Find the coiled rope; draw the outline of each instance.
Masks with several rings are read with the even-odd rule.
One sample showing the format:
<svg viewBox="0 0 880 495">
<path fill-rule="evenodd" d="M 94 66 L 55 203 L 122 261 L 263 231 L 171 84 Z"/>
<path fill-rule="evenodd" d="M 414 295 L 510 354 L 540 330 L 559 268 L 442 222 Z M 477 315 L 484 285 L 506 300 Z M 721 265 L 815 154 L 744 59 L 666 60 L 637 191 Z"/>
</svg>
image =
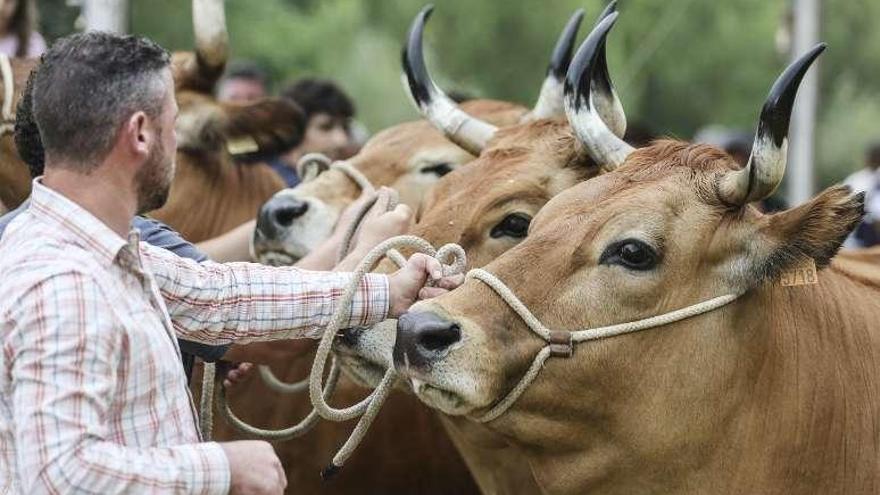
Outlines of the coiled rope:
<svg viewBox="0 0 880 495">
<path fill-rule="evenodd" d="M 308 380 L 287 385 L 276 378 L 267 367 L 260 367 L 261 376 L 277 390 L 300 390 L 307 385 L 313 409 L 302 421 L 286 429 L 272 430 L 258 428 L 248 424 L 236 416 L 230 408 L 223 387 L 217 395 L 217 404 L 222 416 L 237 429 L 256 438 L 278 441 L 300 436 L 315 426 L 320 417 L 337 423 L 361 417 L 351 434 L 321 474 L 325 479 L 335 474 L 359 445 L 399 377 L 393 368 L 388 369 L 376 389 L 358 403 L 341 409 L 334 408 L 327 403 L 334 390 L 339 378 L 340 370 L 335 358 L 330 356 L 333 341 L 345 321 L 349 319 L 351 303 L 362 279 L 384 258 L 388 257 L 400 267 L 407 261 L 397 250 L 405 248 L 436 258 L 444 265 L 443 277 L 463 273 L 466 266 L 465 253 L 459 245 L 448 244 L 437 250 L 428 242 L 415 236 L 399 236 L 387 240 L 372 249 L 357 267 L 321 337 Z M 212 363 L 205 363 L 200 407 L 202 436 L 205 440 L 211 438 L 213 427 L 213 409 L 216 381 L 216 366 Z M 346 232 L 339 259 L 346 255 L 360 224 L 377 201 L 378 197 L 363 206 Z M 326 385 L 322 380 L 328 359 L 331 363 Z M 389 203 L 388 210 L 394 209 L 398 204 L 395 196 Z M 348 163 L 339 168 L 346 174 L 346 169 L 355 170 Z"/>
<path fill-rule="evenodd" d="M 371 192 L 376 190 L 367 177 L 348 162 L 344 161 L 332 162 L 330 158 L 320 153 L 309 153 L 300 158 L 296 166 L 297 174 L 306 182 L 313 180 L 326 171 L 331 169 L 338 170 L 350 179 L 364 192 Z M 277 377 L 268 365 L 259 365 L 258 369 L 260 376 L 269 388 L 279 393 L 286 394 L 299 393 L 308 390 L 308 377 L 293 383 L 284 382 Z M 375 204 L 378 198 L 366 203 L 357 211 L 354 220 L 348 225 L 337 255 L 337 263 L 341 262 L 350 251 L 352 247 L 352 242 L 361 223 Z M 393 210 L 397 205 L 398 201 L 396 195 L 388 206 L 388 211 Z M 398 266 L 402 266 L 400 258 L 393 258 L 396 253 L 389 254 Z M 236 418 L 230 412 L 229 419 L 234 422 Z"/>
</svg>

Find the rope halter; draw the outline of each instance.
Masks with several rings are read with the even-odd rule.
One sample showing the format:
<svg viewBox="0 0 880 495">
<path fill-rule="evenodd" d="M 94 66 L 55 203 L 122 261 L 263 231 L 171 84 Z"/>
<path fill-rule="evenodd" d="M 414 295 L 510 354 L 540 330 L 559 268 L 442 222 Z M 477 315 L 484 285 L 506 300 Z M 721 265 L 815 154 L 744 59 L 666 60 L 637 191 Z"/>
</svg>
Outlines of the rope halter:
<svg viewBox="0 0 880 495">
<path fill-rule="evenodd" d="M 301 157 L 296 165 L 296 170 L 298 175 L 303 183 L 313 180 L 326 171 L 331 169 L 340 171 L 356 184 L 362 191 L 373 191 L 374 187 L 369 179 L 349 162 L 345 160 L 333 161 L 328 157 L 320 153 L 310 153 Z"/>
<path fill-rule="evenodd" d="M 0 75 L 2 75 L 2 79 L 4 90 L 3 94 L 2 115 L 2 122 L 0 122 L 0 136 L 14 132 L 15 120 L 15 115 L 13 111 L 14 87 L 14 76 L 9 57 L 4 54 L 0 54 Z"/>
<path fill-rule="evenodd" d="M 574 344 L 616 336 L 670 324 L 723 307 L 737 299 L 742 294 L 733 294 L 723 295 L 663 314 L 631 322 L 574 331 L 550 330 L 537 319 L 514 293 L 501 280 L 491 273 L 482 269 L 472 269 L 465 278 L 479 280 L 494 290 L 503 301 L 525 322 L 529 329 L 547 343 L 538 353 L 523 377 L 508 394 L 488 411 L 475 419 L 479 422 L 486 423 L 494 420 L 509 409 L 535 379 L 547 360 L 551 357 L 569 358 L 573 355 Z"/>
</svg>

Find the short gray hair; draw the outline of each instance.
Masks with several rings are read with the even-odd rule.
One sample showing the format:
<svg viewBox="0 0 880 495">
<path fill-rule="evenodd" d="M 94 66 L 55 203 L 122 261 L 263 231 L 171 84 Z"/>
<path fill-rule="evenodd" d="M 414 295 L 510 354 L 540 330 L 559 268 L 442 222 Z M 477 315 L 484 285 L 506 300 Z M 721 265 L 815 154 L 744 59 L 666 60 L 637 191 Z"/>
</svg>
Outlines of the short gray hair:
<svg viewBox="0 0 880 495">
<path fill-rule="evenodd" d="M 33 113 L 46 154 L 50 157 L 55 156 L 87 168 L 97 165 L 110 152 L 122 123 L 135 112 L 142 111 L 154 118 L 161 114 L 165 85 L 162 76 L 170 61 L 169 53 L 153 41 L 142 37 L 98 32 L 88 32 L 59 39 L 43 56 L 34 81 L 33 94 Z"/>
</svg>

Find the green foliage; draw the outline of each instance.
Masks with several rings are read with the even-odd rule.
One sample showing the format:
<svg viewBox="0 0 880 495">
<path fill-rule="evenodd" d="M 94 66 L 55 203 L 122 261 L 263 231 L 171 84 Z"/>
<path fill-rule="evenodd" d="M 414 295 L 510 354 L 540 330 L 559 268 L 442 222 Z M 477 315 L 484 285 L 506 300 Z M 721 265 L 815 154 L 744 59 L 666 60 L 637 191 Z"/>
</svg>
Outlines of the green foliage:
<svg viewBox="0 0 880 495">
<path fill-rule="evenodd" d="M 770 85 L 787 60 L 776 52 L 776 36 L 789 2 L 784 0 L 622 0 L 620 6 L 621 16 L 608 44 L 610 66 L 631 122 L 645 123 L 658 134 L 689 138 L 698 127 L 711 123 L 751 130 Z M 400 86 L 399 52 L 410 21 L 427 0 L 226 0 L 234 57 L 254 60 L 266 66 L 278 85 L 308 74 L 334 78 L 355 97 L 361 119 L 374 131 L 416 115 Z M 478 96 L 510 100 L 531 105 L 539 88 L 554 40 L 571 13 L 579 7 L 586 10 L 583 38 L 605 2 L 601 0 L 505 1 L 435 0 L 435 11 L 426 33 L 427 61 L 441 86 Z M 873 28 L 880 16 L 880 2 L 861 0 L 826 0 L 823 4 L 822 36 L 831 46 L 821 60 L 821 101 L 817 146 L 820 184 L 838 180 L 860 164 L 864 143 L 877 138 L 880 119 L 880 31 Z M 132 0 L 132 31 L 150 36 L 171 49 L 191 49 L 192 43 L 190 6 L 188 0 Z M 72 17 L 61 11 L 63 0 L 41 0 L 45 30 L 57 33 L 72 29 Z"/>
</svg>

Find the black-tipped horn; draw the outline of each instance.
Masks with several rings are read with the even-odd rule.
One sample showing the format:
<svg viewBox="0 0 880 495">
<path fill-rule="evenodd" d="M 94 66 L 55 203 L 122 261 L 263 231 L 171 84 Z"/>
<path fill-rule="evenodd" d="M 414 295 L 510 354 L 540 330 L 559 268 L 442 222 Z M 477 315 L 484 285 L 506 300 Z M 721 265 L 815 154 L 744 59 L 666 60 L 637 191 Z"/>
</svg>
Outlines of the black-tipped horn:
<svg viewBox="0 0 880 495">
<path fill-rule="evenodd" d="M 420 11 L 412 23 L 402 55 L 402 63 L 407 90 L 420 113 L 451 141 L 473 154 L 478 156 L 497 130 L 495 126 L 473 117 L 461 110 L 433 81 L 424 62 L 423 43 L 424 27 L 433 10 L 433 5 L 428 5 Z"/>
<path fill-rule="evenodd" d="M 606 68 L 600 67 L 600 62 L 604 62 L 603 56 L 607 37 L 619 14 L 613 11 L 599 22 L 575 54 L 565 80 L 564 91 L 565 110 L 572 128 L 591 156 L 599 165 L 612 169 L 623 163 L 633 148 L 612 132 L 603 120 L 600 110 L 603 105 L 597 104 L 599 100 L 609 98 L 609 94 L 602 95 L 604 86 L 610 94 L 610 98 L 616 100 Z M 612 108 L 607 108 L 606 112 L 612 112 Z"/>
<path fill-rule="evenodd" d="M 423 42 L 423 35 L 425 24 L 432 14 L 434 6 L 429 4 L 418 13 L 411 26 L 402 55 L 402 63 L 411 95 L 419 107 L 430 104 L 431 100 L 431 88 L 434 84 L 428 72 L 424 61 Z"/>
<path fill-rule="evenodd" d="M 783 179 L 787 159 L 788 133 L 791 115 L 798 89 L 807 71 L 816 59 L 828 46 L 824 43 L 820 43 L 787 67 L 774 83 L 762 109 L 750 158 L 743 169 L 726 175 L 719 186 L 719 193 L 728 204 L 742 205 L 766 198 L 774 192 Z"/>
<path fill-rule="evenodd" d="M 774 144 L 780 147 L 787 136 L 792 112 L 797 92 L 808 69 L 827 47 L 827 43 L 820 43 L 790 65 L 779 77 L 774 83 L 762 109 L 758 132 L 768 133 L 773 139 Z"/>
<path fill-rule="evenodd" d="M 550 63 L 547 70 L 547 75 L 562 81 L 567 71 L 574 53 L 574 46 L 581 23 L 585 14 L 583 9 L 578 9 L 570 18 L 557 41 L 552 53 Z"/>
</svg>

